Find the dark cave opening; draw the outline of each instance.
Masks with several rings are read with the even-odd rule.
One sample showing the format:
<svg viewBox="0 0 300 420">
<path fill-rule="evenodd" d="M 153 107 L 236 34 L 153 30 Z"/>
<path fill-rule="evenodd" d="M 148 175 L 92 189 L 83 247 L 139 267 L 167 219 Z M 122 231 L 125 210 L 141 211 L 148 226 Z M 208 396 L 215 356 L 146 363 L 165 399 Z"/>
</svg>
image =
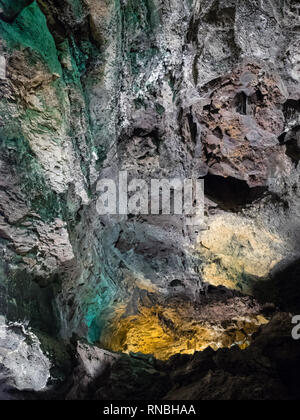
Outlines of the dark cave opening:
<svg viewBox="0 0 300 420">
<path fill-rule="evenodd" d="M 295 114 L 299 113 L 300 111 L 300 101 L 298 100 L 288 99 L 283 106 L 283 110 L 286 120 L 288 121 L 294 118 Z"/>
<path fill-rule="evenodd" d="M 185 288 L 185 286 L 183 282 L 180 280 L 176 279 L 172 281 L 171 281 L 169 286 L 173 288 L 175 288 L 180 287 Z"/>
<path fill-rule="evenodd" d="M 223 137 L 223 133 L 220 127 L 218 126 L 213 130 L 212 134 L 213 132 L 213 135 L 220 139 L 224 138 Z"/>
<path fill-rule="evenodd" d="M 223 210 L 230 211 L 237 211 L 263 197 L 267 190 L 267 187 L 258 187 L 250 188 L 246 181 L 241 180 L 231 177 L 226 178 L 225 177 L 209 174 L 204 178 L 205 186 L 205 195 L 220 206 Z"/>
<path fill-rule="evenodd" d="M 300 126 L 297 126 L 293 128 L 293 129 L 286 133 L 283 133 L 279 138 L 279 140 L 281 144 L 286 146 L 286 154 L 292 161 L 296 166 L 298 165 L 300 158 Z"/>
<path fill-rule="evenodd" d="M 247 115 L 248 98 L 244 92 L 240 92 L 236 97 L 236 111 L 242 115 Z"/>
</svg>

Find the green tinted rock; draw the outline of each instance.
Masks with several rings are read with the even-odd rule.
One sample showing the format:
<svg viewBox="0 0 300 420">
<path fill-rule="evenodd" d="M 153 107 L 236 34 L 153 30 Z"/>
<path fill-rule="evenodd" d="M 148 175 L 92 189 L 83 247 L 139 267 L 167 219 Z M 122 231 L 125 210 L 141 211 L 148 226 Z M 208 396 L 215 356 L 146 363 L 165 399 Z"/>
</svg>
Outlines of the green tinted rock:
<svg viewBox="0 0 300 420">
<path fill-rule="evenodd" d="M 0 37 L 6 42 L 7 48 L 11 50 L 16 49 L 23 49 L 27 48 L 33 52 L 38 53 L 41 58 L 48 67 L 50 72 L 61 75 L 61 66 L 58 59 L 56 47 L 54 40 L 48 28 L 45 16 L 44 16 L 36 2 L 34 2 L 23 10 L 18 16 L 13 23 L 11 23 L 0 21 Z"/>
</svg>

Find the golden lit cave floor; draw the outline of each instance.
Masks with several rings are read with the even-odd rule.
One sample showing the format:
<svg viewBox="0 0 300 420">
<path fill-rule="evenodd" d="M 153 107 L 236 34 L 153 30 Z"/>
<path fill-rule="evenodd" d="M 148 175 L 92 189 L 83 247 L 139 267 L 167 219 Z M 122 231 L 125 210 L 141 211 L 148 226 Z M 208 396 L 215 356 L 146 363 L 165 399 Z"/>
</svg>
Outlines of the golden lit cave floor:
<svg viewBox="0 0 300 420">
<path fill-rule="evenodd" d="M 141 306 L 137 315 L 125 317 L 122 310 L 102 336 L 101 345 L 114 352 L 151 354 L 160 360 L 166 360 L 176 354 L 192 354 L 197 351 L 202 351 L 209 347 L 215 350 L 222 348 L 229 348 L 237 344 L 243 350 L 251 344 L 251 337 L 260 327 L 269 322 L 264 316 L 260 315 L 258 306 L 248 297 L 234 297 L 223 302 L 212 302 L 201 306 L 189 301 L 173 300 L 165 306 L 158 305 L 150 307 Z"/>
</svg>

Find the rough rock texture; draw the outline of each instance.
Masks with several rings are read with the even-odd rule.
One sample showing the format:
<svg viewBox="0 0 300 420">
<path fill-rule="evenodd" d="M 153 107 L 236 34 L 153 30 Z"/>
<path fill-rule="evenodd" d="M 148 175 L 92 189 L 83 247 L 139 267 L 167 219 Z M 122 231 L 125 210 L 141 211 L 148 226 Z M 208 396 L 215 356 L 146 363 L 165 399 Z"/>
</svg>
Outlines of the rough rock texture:
<svg viewBox="0 0 300 420">
<path fill-rule="evenodd" d="M 299 268 L 300 210 L 299 206 L 300 108 L 299 4 L 293 0 L 180 0 L 20 0 L 16 1 L 0 0 L 0 47 L 1 67 L 0 90 L 0 312 L 10 322 L 24 321 L 48 339 L 69 340 L 73 334 L 114 350 L 152 352 L 158 357 L 163 348 L 163 358 L 176 353 L 192 353 L 209 345 L 215 347 L 249 343 L 250 336 L 267 317 L 262 304 L 271 303 L 273 309 L 299 313 Z M 96 209 L 98 180 L 102 178 L 118 179 L 119 170 L 127 170 L 129 178 L 205 178 L 205 220 L 201 226 L 188 226 L 186 218 L 179 216 L 99 216 Z M 213 288 L 208 285 L 230 288 L 216 303 Z M 143 331 L 143 340 L 137 340 L 137 331 Z M 246 322 L 252 324 L 249 331 L 243 331 Z M 212 377 L 212 383 L 219 384 L 222 379 Z M 155 340 L 149 339 L 149 330 L 154 332 Z M 182 320 L 179 331 L 175 325 Z"/>
<path fill-rule="evenodd" d="M 3 399 L 3 396 L 8 395 L 10 390 L 26 391 L 26 390 L 35 391 L 40 391 L 46 388 L 50 374 L 51 363 L 41 350 L 40 343 L 37 337 L 31 332 L 26 330 L 24 326 L 16 323 L 6 324 L 4 319 L 1 316 L 0 321 L 0 364 L 1 368 L 0 383 L 0 398 Z"/>
<path fill-rule="evenodd" d="M 269 322 L 262 314 L 262 308 L 253 298 L 244 297 L 240 294 L 229 291 L 224 288 L 215 288 L 209 287 L 207 295 L 203 294 L 200 302 L 196 304 L 186 300 L 181 295 L 170 299 L 162 299 L 158 302 L 154 295 L 152 303 L 143 301 L 143 305 L 139 309 L 138 314 L 127 317 L 117 315 L 112 324 L 108 323 L 104 328 L 102 344 L 107 348 L 116 351 L 150 354 L 154 355 L 157 359 L 166 360 L 175 354 L 192 354 L 196 351 L 202 351 L 209 347 L 214 349 L 230 347 L 235 344 L 244 349 L 250 344 L 252 334 L 258 330 L 259 326 Z"/>
<path fill-rule="evenodd" d="M 180 385 L 175 384 L 172 389 L 164 398 L 169 399 L 236 400 L 274 400 L 299 399 L 299 344 L 291 339 L 288 324 L 289 316 L 279 313 L 268 326 L 263 327 L 255 337 L 253 344 L 250 348 L 243 352 L 235 348 L 230 351 L 226 350 L 220 350 L 216 353 L 209 351 L 197 355 L 185 365 L 180 359 L 175 358 L 169 362 L 175 371 L 176 382 L 180 380 Z M 193 375 L 195 379 L 191 380 Z"/>
<path fill-rule="evenodd" d="M 167 362 L 159 362 L 152 357 L 140 354 L 118 355 L 82 344 L 78 344 L 78 366 L 75 371 L 67 393 L 67 399 L 132 400 L 133 394 L 137 400 L 143 399 L 152 400 L 160 399 L 169 400 L 290 400 L 299 399 L 299 344 L 291 338 L 288 326 L 291 320 L 289 315 L 282 313 L 276 315 L 272 320 L 269 325 L 262 327 L 256 335 L 252 346 L 246 350 L 242 351 L 237 347 L 230 349 L 221 349 L 216 352 L 211 349 L 191 355 L 178 355 L 173 357 Z"/>
</svg>

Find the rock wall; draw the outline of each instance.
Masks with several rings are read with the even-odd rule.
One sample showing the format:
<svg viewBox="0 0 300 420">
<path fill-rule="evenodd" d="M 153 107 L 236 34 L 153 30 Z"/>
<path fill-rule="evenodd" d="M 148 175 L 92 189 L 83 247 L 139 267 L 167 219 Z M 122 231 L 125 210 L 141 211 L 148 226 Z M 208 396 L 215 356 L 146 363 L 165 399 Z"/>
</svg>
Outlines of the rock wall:
<svg viewBox="0 0 300 420">
<path fill-rule="evenodd" d="M 224 400 L 244 401 L 259 400 L 299 400 L 299 344 L 291 338 L 288 328 L 289 318 L 286 314 L 277 314 L 269 325 L 265 326 L 256 334 L 251 347 L 243 351 L 237 348 L 231 349 L 221 349 L 215 352 L 211 349 L 196 353 L 192 356 L 186 355 L 176 355 L 166 362 L 160 362 L 151 357 L 140 354 L 122 355 L 115 355 L 99 349 L 79 344 L 78 349 L 78 369 L 74 372 L 73 383 L 66 398 L 70 400 L 86 399 L 107 400 L 119 399 L 126 400 L 131 400 L 134 394 L 136 400 L 159 400 L 184 401 L 199 400 L 203 401 Z"/>
<path fill-rule="evenodd" d="M 257 0 L 240 2 L 228 0 L 116 0 L 45 0 L 12 2 L 0 0 L 0 56 L 4 59 L 7 75 L 0 80 L 0 311 L 10 321 L 29 321 L 32 329 L 67 340 L 74 334 L 113 350 L 152 352 L 148 344 L 159 330 L 164 337 L 163 359 L 177 352 L 189 353 L 201 349 L 203 344 L 230 347 L 233 343 L 248 344 L 251 334 L 267 319 L 262 305 L 269 301 L 289 311 L 297 311 L 296 298 L 299 294 L 294 267 L 299 261 L 299 125 L 300 74 L 299 39 L 299 5 L 293 0 Z M 119 171 L 127 171 L 129 178 L 203 178 L 205 182 L 205 225 L 190 227 L 182 216 L 99 216 L 97 212 L 97 181 L 102 178 L 118 179 Z M 241 312 L 229 316 L 226 307 L 227 293 Z M 208 324 L 204 314 L 208 306 L 225 308 L 212 314 Z M 289 290 L 288 281 L 293 285 L 284 302 L 280 301 L 281 290 Z M 245 323 L 250 327 L 242 339 L 239 332 Z M 187 332 L 194 321 L 196 325 L 192 338 Z M 141 333 L 145 338 L 143 346 L 135 336 Z M 184 336 L 179 348 L 173 344 Z"/>
</svg>

